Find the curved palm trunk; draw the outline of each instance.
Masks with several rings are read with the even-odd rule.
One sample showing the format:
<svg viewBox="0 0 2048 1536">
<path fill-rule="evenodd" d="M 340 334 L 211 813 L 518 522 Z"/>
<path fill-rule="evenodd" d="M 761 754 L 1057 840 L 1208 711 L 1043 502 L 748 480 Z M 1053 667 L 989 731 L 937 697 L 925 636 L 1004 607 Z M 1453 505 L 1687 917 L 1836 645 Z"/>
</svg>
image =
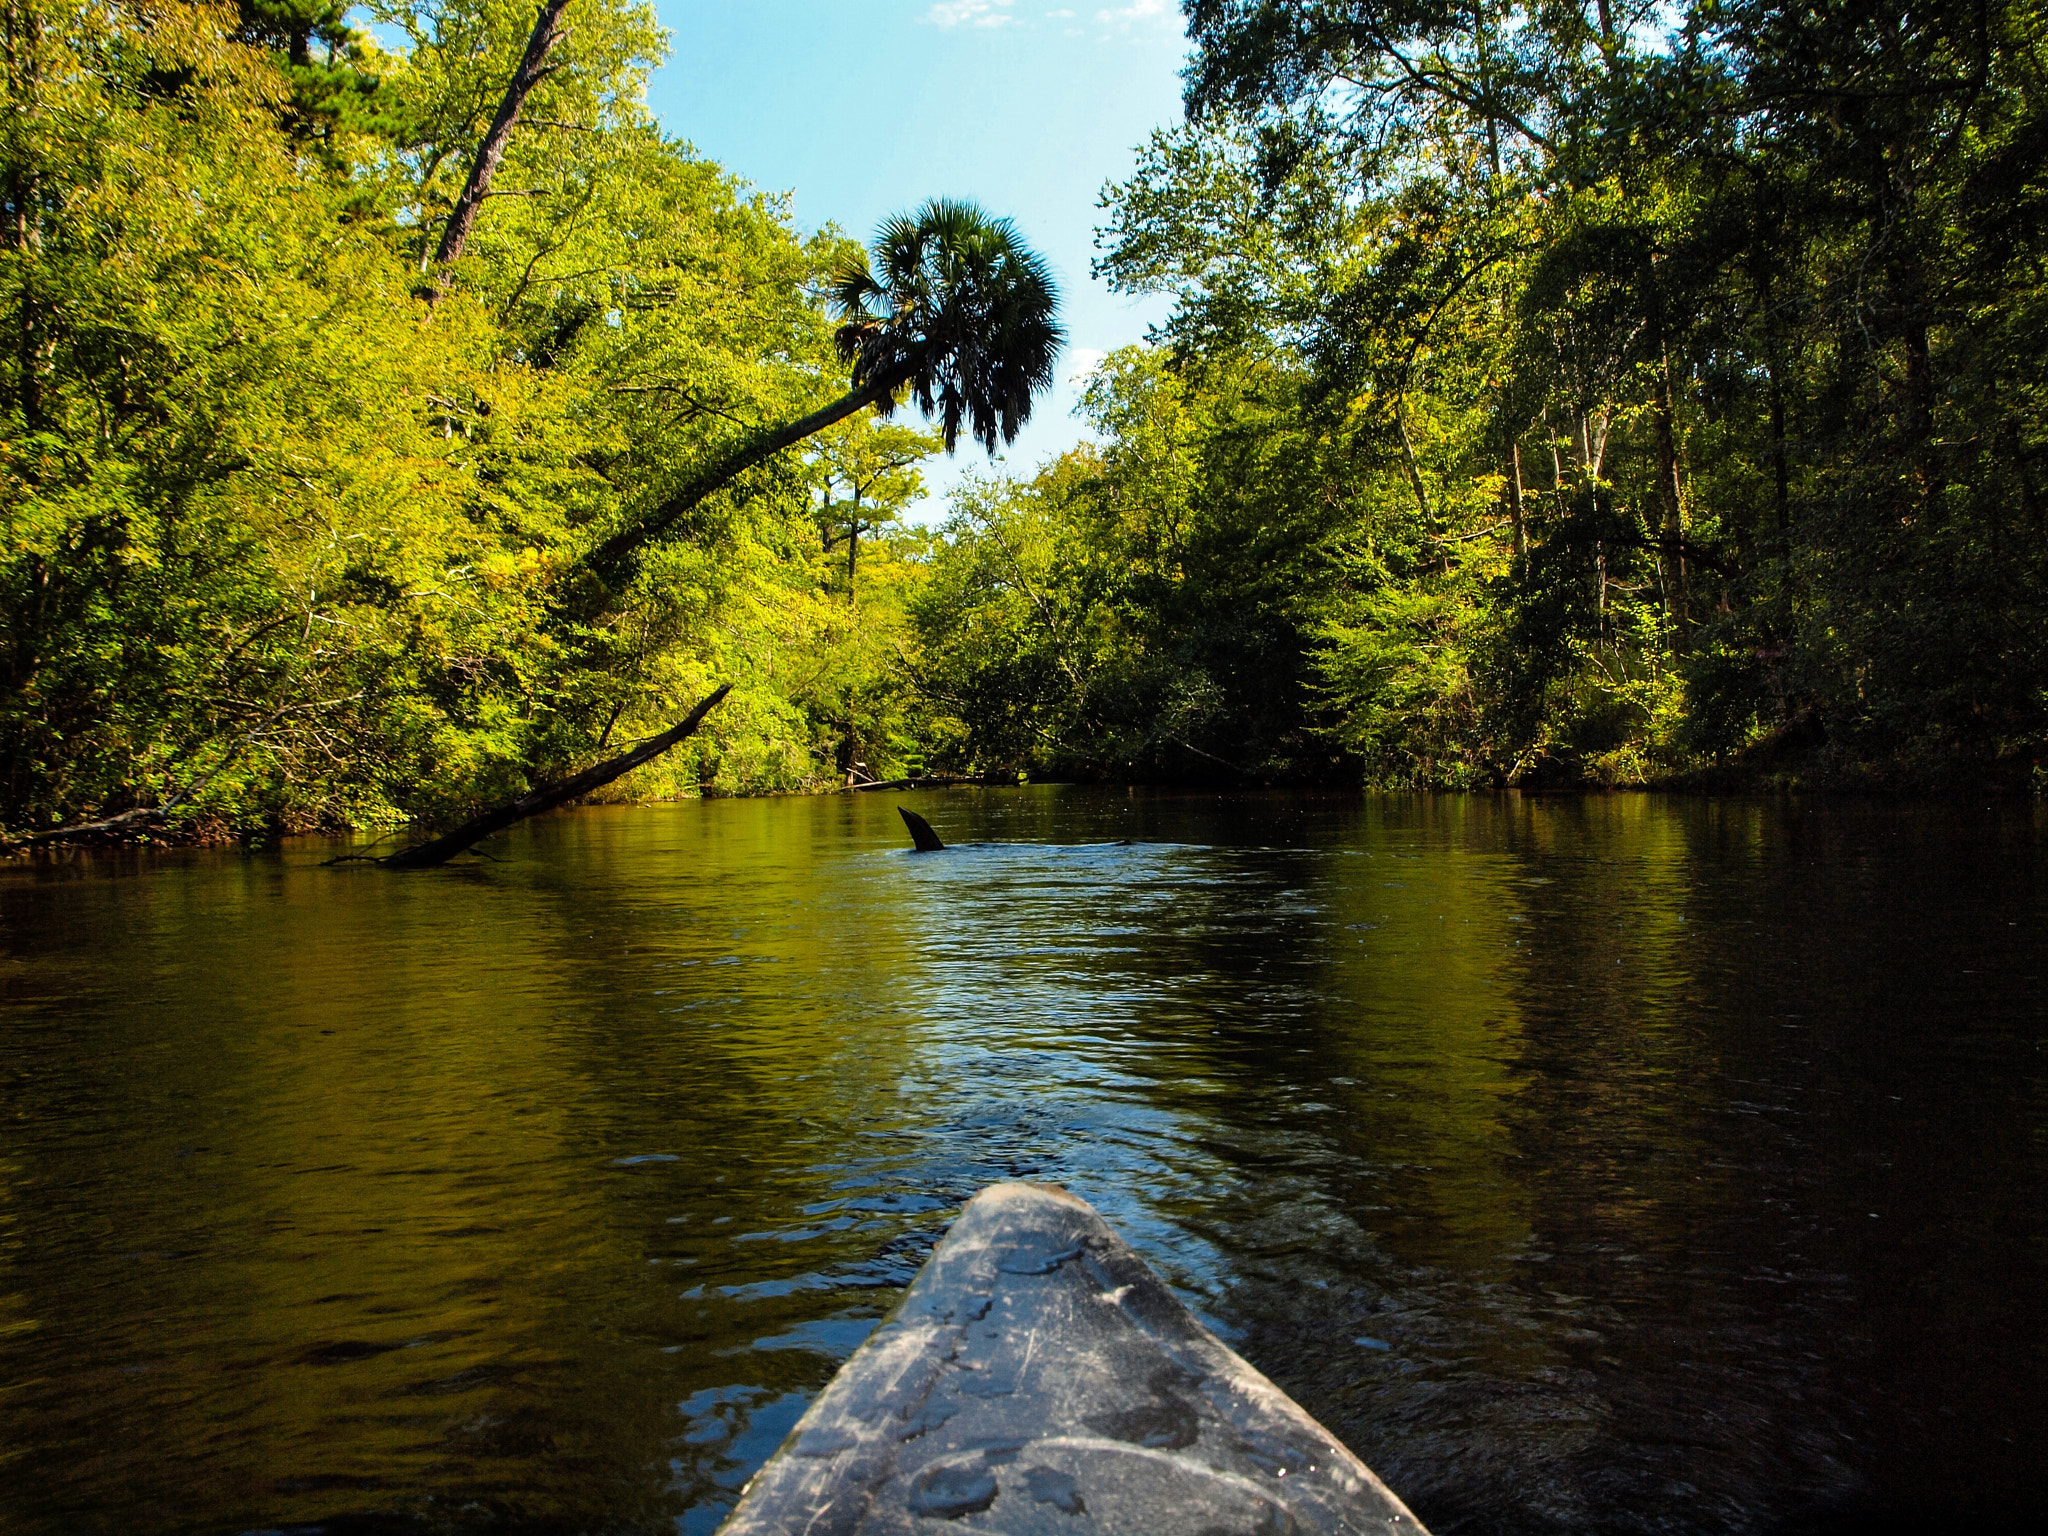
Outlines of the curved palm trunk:
<svg viewBox="0 0 2048 1536">
<path fill-rule="evenodd" d="M 685 483 L 683 487 L 637 522 L 617 532 L 584 560 L 585 567 L 614 589 L 632 576 L 643 547 L 663 536 L 694 507 L 741 474 L 787 448 L 844 419 L 889 397 L 908 377 L 907 368 L 868 383 L 815 412 L 779 427 L 762 431 Z"/>
</svg>

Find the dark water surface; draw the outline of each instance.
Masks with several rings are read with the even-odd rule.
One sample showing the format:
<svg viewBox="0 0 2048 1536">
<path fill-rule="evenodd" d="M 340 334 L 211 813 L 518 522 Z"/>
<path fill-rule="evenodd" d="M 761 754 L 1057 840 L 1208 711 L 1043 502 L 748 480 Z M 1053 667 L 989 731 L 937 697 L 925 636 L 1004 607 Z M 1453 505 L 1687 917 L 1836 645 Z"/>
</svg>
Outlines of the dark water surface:
<svg viewBox="0 0 2048 1536">
<path fill-rule="evenodd" d="M 2020 1528 L 2048 1496 L 2048 823 L 2038 809 L 1604 799 L 1204 797 L 1053 788 L 902 796 L 948 836 L 1028 843 L 914 857 L 888 797 L 777 800 L 580 811 L 503 838 L 500 863 L 417 875 L 317 866 L 330 847 L 87 859 L 0 872 L 0 1526 L 11 1532 L 708 1531 L 978 1186 L 1006 1176 L 1060 1181 L 1093 1201 L 1215 1327 L 1361 1453 L 1441 1534 Z"/>
</svg>

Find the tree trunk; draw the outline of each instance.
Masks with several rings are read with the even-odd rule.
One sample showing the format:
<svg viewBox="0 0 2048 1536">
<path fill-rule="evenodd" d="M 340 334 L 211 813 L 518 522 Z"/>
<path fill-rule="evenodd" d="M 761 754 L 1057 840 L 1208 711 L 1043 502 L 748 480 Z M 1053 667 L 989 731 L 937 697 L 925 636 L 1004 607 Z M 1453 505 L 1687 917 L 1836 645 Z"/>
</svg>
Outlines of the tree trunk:
<svg viewBox="0 0 2048 1536">
<path fill-rule="evenodd" d="M 1610 0 L 1597 0 L 1596 10 L 1600 40 L 1599 44 L 1610 83 L 1617 83 L 1620 69 L 1619 46 L 1612 14 Z"/>
<path fill-rule="evenodd" d="M 1775 503 L 1777 530 L 1781 536 L 1789 532 L 1789 483 L 1786 442 L 1783 390 L 1777 367 L 1772 363 L 1769 376 L 1771 445 L 1775 484 Z"/>
<path fill-rule="evenodd" d="M 1612 419 L 1603 408 L 1601 423 L 1596 433 L 1593 422 L 1593 412 L 1587 410 L 1576 417 L 1576 439 L 1574 445 L 1581 474 L 1588 486 L 1599 480 L 1604 462 L 1604 451 Z"/>
<path fill-rule="evenodd" d="M 855 585 L 858 541 L 861 528 L 860 517 L 860 487 L 856 482 L 852 504 L 852 514 L 849 524 L 848 555 L 849 608 L 856 606 Z"/>
<path fill-rule="evenodd" d="M 848 528 L 848 594 L 850 611 L 857 606 L 855 586 L 858 542 L 861 529 L 860 512 L 861 483 L 855 478 Z M 847 701 L 848 711 L 844 726 L 844 736 L 841 753 L 848 787 L 853 784 L 857 775 L 865 766 L 861 759 L 853 709 L 854 700 L 850 689 Z"/>
<path fill-rule="evenodd" d="M 1675 645 L 1681 652 L 1688 647 L 1690 620 L 1685 559 L 1682 547 L 1683 534 L 1681 488 L 1676 446 L 1674 394 L 1668 350 L 1662 351 L 1655 411 L 1655 430 L 1658 459 L 1658 495 L 1662 510 L 1660 574 L 1668 617 L 1672 623 Z"/>
<path fill-rule="evenodd" d="M 1937 526 L 1943 514 L 1946 479 L 1944 461 L 1933 428 L 1935 397 L 1929 328 L 1922 322 L 1908 327 L 1905 338 L 1907 357 L 1905 428 L 1912 447 L 1917 495 L 1921 505 L 1921 515 Z M 1916 281 L 1913 286 L 1917 294 L 1921 285 Z"/>
<path fill-rule="evenodd" d="M 31 435 L 42 432 L 44 425 L 40 372 L 41 348 L 37 318 L 38 307 L 31 273 L 25 269 L 18 299 L 17 344 L 19 378 L 18 397 L 24 432 Z"/>
<path fill-rule="evenodd" d="M 1404 470 L 1418 504 L 1426 532 L 1435 536 L 1435 518 L 1419 468 L 1405 422 L 1405 413 L 1401 397 L 1397 395 L 1395 402 L 1395 414 Z"/>
<path fill-rule="evenodd" d="M 1513 571 L 1518 580 L 1522 575 L 1526 561 L 1527 547 L 1521 467 L 1518 442 L 1511 439 L 1509 445 L 1508 486 L 1512 539 Z"/>
<path fill-rule="evenodd" d="M 1905 427 L 1909 436 L 1916 440 L 1923 438 L 1931 431 L 1933 389 L 1929 330 L 1923 323 L 1907 328 L 1905 339 L 1907 362 L 1905 388 Z"/>
<path fill-rule="evenodd" d="M 379 861 L 385 868 L 414 869 L 437 867 L 498 831 L 593 791 L 656 758 L 694 733 L 711 709 L 727 696 L 733 684 L 723 684 L 696 706 L 682 722 L 627 753 L 598 764 L 554 786 L 538 790 L 476 818 L 441 837 L 403 850 Z"/>
<path fill-rule="evenodd" d="M 2016 425 L 2007 421 L 2006 431 L 2010 441 L 2022 504 L 2031 526 L 2037 530 L 2042 529 L 2044 521 L 2042 504 L 2031 474 L 2025 441 Z"/>
<path fill-rule="evenodd" d="M 464 189 L 444 230 L 432 263 L 438 268 L 427 300 L 430 306 L 439 302 L 448 284 L 451 268 L 463 255 L 478 215 L 526 101 L 538 84 L 556 69 L 545 61 L 567 32 L 557 25 L 570 0 L 547 0 L 540 10 L 520 63 L 507 86 L 495 116 L 477 152 Z"/>
<path fill-rule="evenodd" d="M 201 794 L 238 759 L 243 750 L 281 717 L 288 705 L 282 704 L 230 745 L 219 763 L 182 789 L 175 792 L 161 806 L 133 808 L 113 816 L 89 822 L 77 823 L 20 838 L 20 846 L 81 842 L 122 841 L 145 828 L 167 826 L 173 810 Z M 5 839 L 0 837 L 0 847 L 8 846 Z"/>
<path fill-rule="evenodd" d="M 12 843 L 0 838 L 0 847 L 22 847 L 76 843 L 119 842 L 147 829 L 167 825 L 169 814 L 169 807 L 138 807 L 114 816 L 27 835 Z"/>
<path fill-rule="evenodd" d="M 1603 642 L 1607 637 L 1607 595 L 1609 583 L 1604 539 L 1595 542 L 1596 579 L 1598 585 L 1596 635 Z"/>
<path fill-rule="evenodd" d="M 1498 186 L 1502 173 L 1496 108 L 1491 88 L 1491 75 L 1487 45 L 1487 31 L 1483 9 L 1475 5 L 1473 12 L 1475 46 L 1480 75 L 1480 96 L 1483 106 L 1492 186 Z"/>
<path fill-rule="evenodd" d="M 39 433 L 45 425 L 41 387 L 42 347 L 34 266 L 24 261 L 17 313 L 18 401 L 26 433 Z M 5 19 L 6 62 L 17 113 L 31 119 L 40 115 L 40 18 L 27 7 L 9 6 Z M 19 152 L 9 156 L 7 195 L 12 208 L 5 225 L 5 247 L 24 256 L 40 248 L 40 182 L 29 148 L 31 134 L 22 132 L 18 141 Z"/>
<path fill-rule="evenodd" d="M 888 397 L 905 380 L 907 370 L 871 382 L 812 414 L 776 429 L 759 433 L 740 448 L 692 478 L 684 487 L 638 522 L 612 536 L 585 560 L 585 566 L 614 589 L 632 575 L 641 548 L 672 528 L 689 511 L 739 475 L 786 448 Z"/>
</svg>

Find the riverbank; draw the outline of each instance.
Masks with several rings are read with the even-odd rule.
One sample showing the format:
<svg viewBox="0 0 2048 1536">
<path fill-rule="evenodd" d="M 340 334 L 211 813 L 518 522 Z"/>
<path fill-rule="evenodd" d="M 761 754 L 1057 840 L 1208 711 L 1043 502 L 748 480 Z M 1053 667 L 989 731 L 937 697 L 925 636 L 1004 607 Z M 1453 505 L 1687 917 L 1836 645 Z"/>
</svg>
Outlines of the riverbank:
<svg viewBox="0 0 2048 1536">
<path fill-rule="evenodd" d="M 1501 789 L 1476 789 L 1457 785 L 1385 787 L 1291 783 L 1284 778 L 1248 782 L 1244 776 L 1180 780 L 1052 780 L 1153 790 L 1238 793 L 1296 789 L 1322 793 L 1583 796 L 1638 793 L 1737 798 L 1816 796 L 1930 802 L 2048 797 L 2048 767 L 2038 758 L 2014 754 L 1997 764 L 1995 773 L 1971 775 L 1955 764 L 1861 763 L 1820 754 L 1792 755 L 1771 751 L 1734 763 L 1633 780 L 1607 780 L 1580 764 L 1544 764 Z M 196 816 L 184 823 L 137 820 L 69 836 L 56 832 L 11 837 L 0 832 L 0 858 L 32 857 L 38 853 L 117 847 L 263 846 L 294 836 L 344 836 L 382 829 L 389 837 L 432 835 L 437 823 L 400 823 L 237 826 L 218 817 Z M 634 795 L 628 780 L 615 790 L 564 806 L 672 804 L 701 799 L 806 797 L 954 788 L 1007 788 L 1048 781 L 1004 772 L 974 775 L 934 774 L 734 796 L 714 790 L 646 797 Z"/>
</svg>

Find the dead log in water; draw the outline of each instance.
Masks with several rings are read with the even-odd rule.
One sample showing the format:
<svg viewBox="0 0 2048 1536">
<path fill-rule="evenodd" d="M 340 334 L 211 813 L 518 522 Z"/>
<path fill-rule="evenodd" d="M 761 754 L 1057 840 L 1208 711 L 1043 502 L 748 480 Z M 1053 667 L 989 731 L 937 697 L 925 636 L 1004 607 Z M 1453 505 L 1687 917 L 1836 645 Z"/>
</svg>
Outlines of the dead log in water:
<svg viewBox="0 0 2048 1536">
<path fill-rule="evenodd" d="M 168 830 L 173 812 L 187 802 L 195 799 L 234 764 L 246 747 L 261 738 L 288 708 L 281 704 L 259 723 L 234 741 L 213 768 L 169 797 L 161 806 L 139 806 L 112 816 L 37 833 L 12 841 L 0 833 L 0 853 L 13 853 L 26 848 L 75 844 L 85 845 L 124 842 L 139 838 L 146 840 L 149 830 Z"/>
<path fill-rule="evenodd" d="M 945 846 L 927 821 L 916 813 L 899 806 L 899 813 L 912 835 L 916 852 L 944 851 Z"/>
<path fill-rule="evenodd" d="M 843 784 L 837 792 L 856 792 L 942 788 L 961 786 L 986 786 L 996 784 L 1014 784 L 1015 779 L 1003 780 L 986 776 L 972 776 L 936 774 L 932 775 L 915 775 L 896 779 L 859 781 Z"/>
<path fill-rule="evenodd" d="M 0 851 L 12 852 L 33 847 L 129 841 L 150 830 L 168 827 L 171 807 L 138 807 L 110 817 L 31 834 L 13 841 L 0 837 Z"/>
<path fill-rule="evenodd" d="M 437 867 L 486 838 L 514 824 L 592 792 L 657 757 L 693 734 L 711 710 L 728 695 L 733 684 L 722 685 L 695 707 L 682 722 L 624 754 L 598 764 L 558 784 L 533 791 L 519 799 L 496 808 L 435 839 L 374 861 L 388 868 L 413 869 Z"/>
</svg>

